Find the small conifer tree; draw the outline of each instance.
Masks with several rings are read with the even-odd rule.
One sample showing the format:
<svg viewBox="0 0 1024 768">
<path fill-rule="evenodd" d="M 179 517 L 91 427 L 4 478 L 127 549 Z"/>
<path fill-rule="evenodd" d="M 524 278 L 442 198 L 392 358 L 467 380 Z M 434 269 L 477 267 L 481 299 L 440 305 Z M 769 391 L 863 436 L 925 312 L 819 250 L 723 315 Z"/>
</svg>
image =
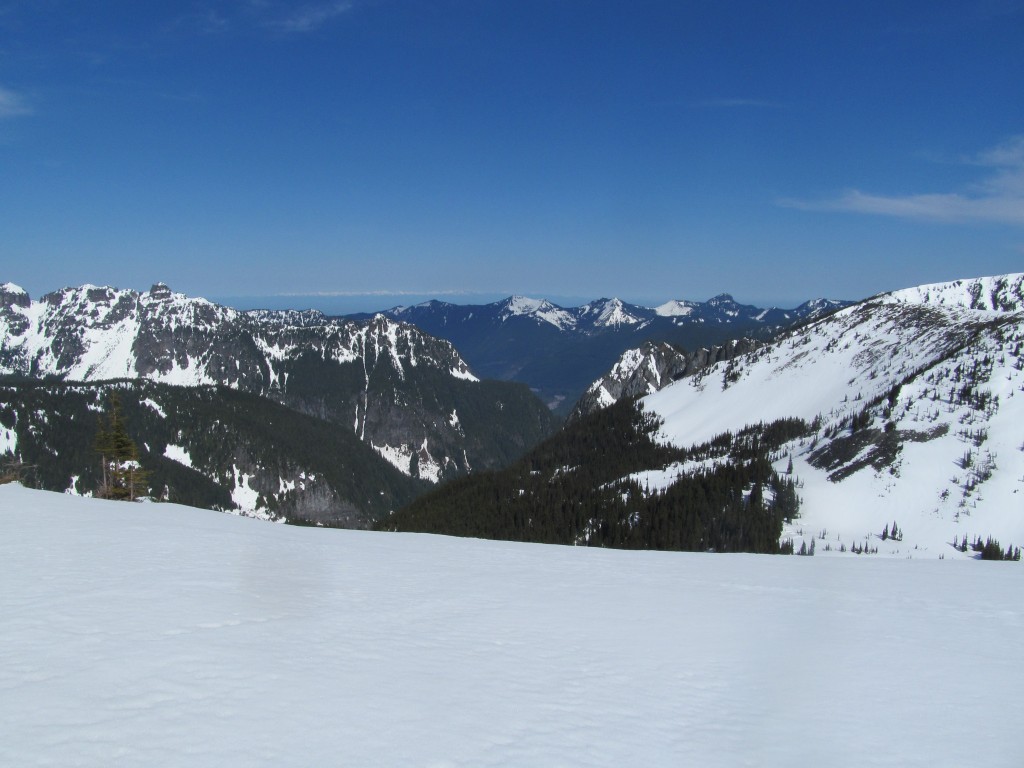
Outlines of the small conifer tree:
<svg viewBox="0 0 1024 768">
<path fill-rule="evenodd" d="M 149 473 L 141 468 L 137 446 L 128 434 L 122 416 L 120 398 L 116 391 L 109 396 L 107 413 L 101 417 L 93 449 L 100 454 L 102 472 L 101 485 L 96 494 L 102 498 L 124 500 L 134 500 L 140 496 L 146 488 Z"/>
</svg>

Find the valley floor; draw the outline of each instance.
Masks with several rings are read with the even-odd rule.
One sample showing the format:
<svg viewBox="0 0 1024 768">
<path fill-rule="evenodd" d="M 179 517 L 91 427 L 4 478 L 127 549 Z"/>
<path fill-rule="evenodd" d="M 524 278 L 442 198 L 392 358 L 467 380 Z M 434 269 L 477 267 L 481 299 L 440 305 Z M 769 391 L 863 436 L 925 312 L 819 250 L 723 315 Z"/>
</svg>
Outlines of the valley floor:
<svg viewBox="0 0 1024 768">
<path fill-rule="evenodd" d="M 642 765 L 1018 766 L 1023 764 L 1024 680 L 1024 571 L 1018 563 L 627 552 L 392 534 L 287 527 L 172 505 L 115 503 L 68 497 L 6 485 L 0 496 L 0 765 L 160 766 L 164 765 L 607 766 Z"/>
</svg>

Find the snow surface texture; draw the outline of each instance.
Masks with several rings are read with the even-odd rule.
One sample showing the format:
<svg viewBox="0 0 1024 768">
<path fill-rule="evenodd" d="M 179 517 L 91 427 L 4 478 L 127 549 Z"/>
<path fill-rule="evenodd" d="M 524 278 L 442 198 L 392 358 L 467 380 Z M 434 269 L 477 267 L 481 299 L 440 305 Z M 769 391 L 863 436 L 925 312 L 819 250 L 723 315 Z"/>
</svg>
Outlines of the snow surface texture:
<svg viewBox="0 0 1024 768">
<path fill-rule="evenodd" d="M 107 766 L 680 766 L 1019 766 L 1024 764 L 1019 728 L 1024 719 L 1024 610 L 1020 602 L 1022 570 L 1014 564 L 608 551 L 399 534 L 284 527 L 173 505 L 119 503 L 69 497 L 6 485 L 0 493 L 0 764 Z"/>
<path fill-rule="evenodd" d="M 1003 546 L 1024 544 L 1024 274 L 929 285 L 882 295 L 788 334 L 775 343 L 672 384 L 642 400 L 645 408 L 663 418 L 662 439 L 684 447 L 700 444 L 724 432 L 787 417 L 821 421 L 815 436 L 785 445 L 775 465 L 782 472 L 792 457 L 795 476 L 800 480 L 801 518 L 783 534 L 799 545 L 817 536 L 817 554 L 825 548 L 866 544 L 884 554 L 906 557 L 959 557 L 951 547 L 954 538 L 994 537 Z M 863 432 L 889 430 L 902 445 L 894 461 L 877 467 L 864 460 L 860 469 L 844 477 L 812 463 L 816 453 L 851 433 L 850 418 L 867 413 Z M 903 542 L 878 541 L 884 528 L 896 521 L 904 533 Z M 865 443 L 862 455 L 849 458 L 843 466 L 850 467 L 875 447 Z"/>
</svg>

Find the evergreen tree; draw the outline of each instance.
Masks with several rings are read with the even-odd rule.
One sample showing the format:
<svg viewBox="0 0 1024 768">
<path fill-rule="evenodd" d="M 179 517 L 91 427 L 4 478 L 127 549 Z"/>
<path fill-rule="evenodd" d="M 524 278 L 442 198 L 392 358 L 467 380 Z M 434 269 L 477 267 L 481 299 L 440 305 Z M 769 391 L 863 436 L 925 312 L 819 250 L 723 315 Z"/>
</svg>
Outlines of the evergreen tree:
<svg viewBox="0 0 1024 768">
<path fill-rule="evenodd" d="M 102 498 L 122 500 L 134 500 L 147 489 L 146 483 L 149 473 L 141 468 L 137 446 L 128 434 L 121 411 L 121 401 L 117 392 L 111 392 L 108 401 L 108 410 L 105 417 L 101 417 L 94 445 L 96 452 L 100 454 L 102 467 L 102 483 L 96 495 Z"/>
</svg>

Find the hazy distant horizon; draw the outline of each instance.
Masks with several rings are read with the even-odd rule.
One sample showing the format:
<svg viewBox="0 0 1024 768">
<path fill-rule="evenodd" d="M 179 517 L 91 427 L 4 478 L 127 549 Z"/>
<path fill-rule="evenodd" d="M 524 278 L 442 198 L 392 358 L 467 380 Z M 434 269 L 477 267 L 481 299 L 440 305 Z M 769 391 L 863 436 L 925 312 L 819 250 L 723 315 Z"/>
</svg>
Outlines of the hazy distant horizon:
<svg viewBox="0 0 1024 768">
<path fill-rule="evenodd" d="M 620 296 L 563 296 L 538 293 L 488 292 L 483 293 L 435 294 L 384 293 L 345 295 L 301 294 L 292 295 L 240 296 L 205 296 L 209 301 L 241 310 L 264 309 L 275 310 L 294 309 L 298 310 L 313 309 L 329 314 L 343 315 L 384 311 L 399 306 L 411 306 L 433 300 L 459 305 L 486 305 L 514 295 L 524 295 L 530 298 L 545 299 L 563 308 L 572 308 L 603 298 L 618 298 L 630 304 L 652 308 L 672 300 L 706 301 L 713 297 L 675 296 L 660 298 L 640 298 Z M 821 296 L 808 296 L 797 299 L 753 299 L 737 295 L 724 288 L 720 293 L 730 293 L 738 303 L 765 308 L 772 307 L 791 309 L 808 300 L 816 298 L 855 300 L 865 297 Z"/>
</svg>

